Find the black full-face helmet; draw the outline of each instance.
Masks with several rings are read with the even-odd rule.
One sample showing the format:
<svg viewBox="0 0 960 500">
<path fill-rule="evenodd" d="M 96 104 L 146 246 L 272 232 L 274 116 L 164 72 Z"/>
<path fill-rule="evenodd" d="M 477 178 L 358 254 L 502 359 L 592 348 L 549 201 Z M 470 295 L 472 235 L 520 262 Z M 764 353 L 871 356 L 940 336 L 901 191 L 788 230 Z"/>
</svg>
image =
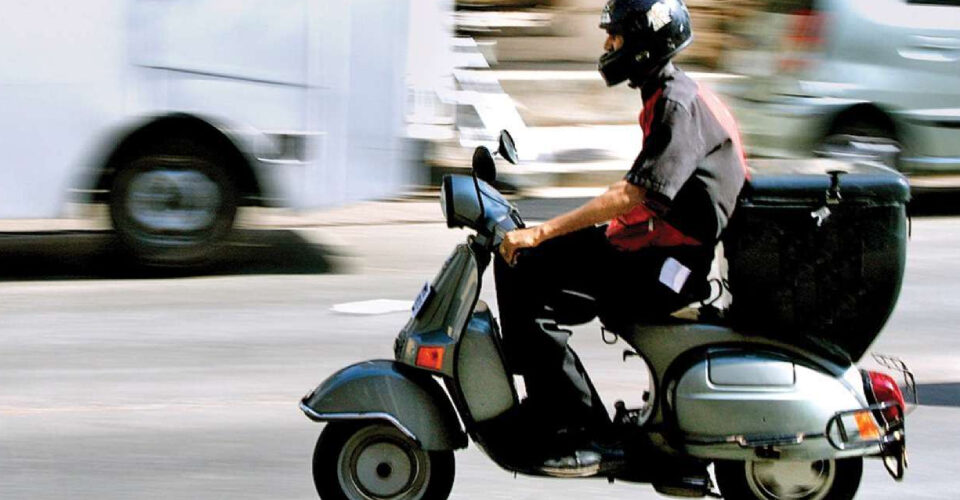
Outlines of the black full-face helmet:
<svg viewBox="0 0 960 500">
<path fill-rule="evenodd" d="M 603 9 L 600 27 L 612 35 L 622 35 L 624 40 L 622 48 L 601 55 L 598 69 L 609 87 L 629 79 L 634 86 L 641 86 L 657 70 L 662 67 L 677 53 L 691 43 L 693 38 L 689 13 L 682 0 L 609 0 Z"/>
</svg>

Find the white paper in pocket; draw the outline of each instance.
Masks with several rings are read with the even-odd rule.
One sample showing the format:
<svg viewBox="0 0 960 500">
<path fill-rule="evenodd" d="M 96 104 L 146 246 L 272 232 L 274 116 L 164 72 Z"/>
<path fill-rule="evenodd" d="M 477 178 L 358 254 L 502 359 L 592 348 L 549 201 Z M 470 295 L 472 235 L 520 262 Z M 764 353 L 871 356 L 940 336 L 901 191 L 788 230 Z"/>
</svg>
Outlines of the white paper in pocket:
<svg viewBox="0 0 960 500">
<path fill-rule="evenodd" d="M 661 269 L 659 277 L 659 281 L 671 289 L 676 293 L 680 293 L 691 272 L 691 270 L 675 259 L 671 257 L 666 259 Z"/>
</svg>

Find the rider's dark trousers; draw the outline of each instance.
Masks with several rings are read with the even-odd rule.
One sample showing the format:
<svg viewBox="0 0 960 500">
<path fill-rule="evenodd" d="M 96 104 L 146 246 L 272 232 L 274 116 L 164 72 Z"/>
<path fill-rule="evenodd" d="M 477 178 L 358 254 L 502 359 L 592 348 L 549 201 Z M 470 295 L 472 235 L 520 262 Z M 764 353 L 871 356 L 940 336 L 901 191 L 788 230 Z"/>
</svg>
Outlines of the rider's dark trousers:
<svg viewBox="0 0 960 500">
<path fill-rule="evenodd" d="M 562 289 L 593 297 L 599 306 L 598 314 L 608 323 L 607 318 L 618 318 L 624 321 L 646 321 L 669 314 L 691 302 L 689 293 L 679 294 L 660 282 L 660 272 L 666 259 L 671 256 L 693 270 L 690 281 L 706 277 L 713 254 L 712 248 L 696 247 L 653 248 L 632 252 L 620 251 L 610 244 L 604 234 L 605 227 L 593 227 L 550 240 L 522 254 L 515 267 L 510 267 L 498 256 L 495 263 L 495 277 L 506 355 L 513 372 L 523 375 L 528 397 L 524 404 L 526 411 L 540 416 L 544 431 L 564 429 L 589 429 L 608 424 L 609 418 L 578 358 L 568 344 L 569 334 L 554 328 L 543 328 L 544 320 L 552 320 L 554 314 L 546 308 Z"/>
</svg>

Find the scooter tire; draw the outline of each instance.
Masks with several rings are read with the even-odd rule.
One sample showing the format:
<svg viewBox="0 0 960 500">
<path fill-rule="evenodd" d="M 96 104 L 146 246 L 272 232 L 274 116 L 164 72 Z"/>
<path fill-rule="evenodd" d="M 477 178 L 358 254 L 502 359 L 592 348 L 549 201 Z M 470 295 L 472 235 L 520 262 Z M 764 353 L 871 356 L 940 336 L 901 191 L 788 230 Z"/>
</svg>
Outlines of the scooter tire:
<svg viewBox="0 0 960 500">
<path fill-rule="evenodd" d="M 757 464 L 740 461 L 724 461 L 715 463 L 715 472 L 718 486 L 723 497 L 728 500 L 775 500 L 783 498 L 765 490 L 757 476 L 751 477 L 755 468 L 750 466 Z M 853 499 L 859 487 L 862 475 L 863 461 L 862 457 L 856 457 L 822 462 L 833 468 L 832 478 L 820 488 L 803 497 L 813 500 L 849 500 Z"/>
<path fill-rule="evenodd" d="M 321 500 L 446 500 L 451 492 L 455 475 L 455 461 L 453 450 L 429 451 L 421 450 L 416 442 L 388 423 L 377 421 L 333 422 L 326 425 L 317 441 L 313 457 L 313 480 Z"/>
</svg>

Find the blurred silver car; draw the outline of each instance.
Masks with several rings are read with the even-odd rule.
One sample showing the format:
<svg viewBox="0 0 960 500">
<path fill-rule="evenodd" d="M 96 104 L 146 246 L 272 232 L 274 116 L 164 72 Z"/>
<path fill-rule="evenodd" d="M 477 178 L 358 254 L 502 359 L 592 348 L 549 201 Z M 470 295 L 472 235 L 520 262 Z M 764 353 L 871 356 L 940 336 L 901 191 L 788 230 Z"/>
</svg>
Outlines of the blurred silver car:
<svg viewBox="0 0 960 500">
<path fill-rule="evenodd" d="M 747 77 L 723 89 L 740 123 L 746 146 L 754 156 L 789 157 L 813 155 L 879 159 L 908 173 L 960 172 L 960 0 L 765 0 L 763 11 L 742 27 L 740 45 L 747 48 L 733 52 L 727 67 Z"/>
</svg>

